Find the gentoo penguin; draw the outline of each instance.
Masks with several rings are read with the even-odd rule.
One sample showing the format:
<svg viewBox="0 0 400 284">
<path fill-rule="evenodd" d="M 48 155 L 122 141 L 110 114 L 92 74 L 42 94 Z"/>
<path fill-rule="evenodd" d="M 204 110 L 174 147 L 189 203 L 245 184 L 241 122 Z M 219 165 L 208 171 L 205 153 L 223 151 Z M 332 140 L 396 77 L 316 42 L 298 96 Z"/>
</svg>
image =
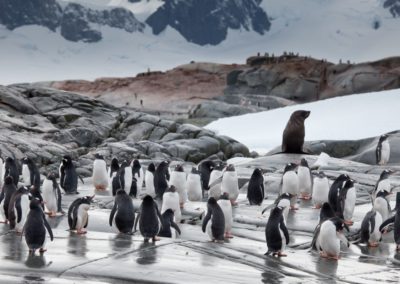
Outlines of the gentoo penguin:
<svg viewBox="0 0 400 284">
<path fill-rule="evenodd" d="M 207 213 L 203 220 L 202 226 L 202 230 L 205 234 L 206 231 L 212 242 L 216 241 L 217 242 L 224 242 L 225 223 L 225 219 L 224 214 L 221 208 L 213 197 L 209 197 L 207 204 Z"/>
<path fill-rule="evenodd" d="M 7 157 L 4 164 L 4 179 L 8 176 L 12 176 L 13 180 L 13 183 L 16 185 L 14 186 L 18 186 L 19 176 L 18 165 L 17 167 L 16 161 L 12 158 L 11 157 Z"/>
<path fill-rule="evenodd" d="M 379 212 L 383 220 L 385 220 L 389 218 L 390 210 L 391 212 L 390 204 L 387 199 L 387 196 L 390 194 L 386 191 L 382 191 L 378 192 L 373 204 L 373 209 L 377 212 Z"/>
<path fill-rule="evenodd" d="M 60 166 L 60 184 L 61 188 L 65 191 L 66 194 L 78 194 L 77 190 L 78 186 L 78 176 L 74 165 L 70 156 L 66 155 L 65 155 Z"/>
<path fill-rule="evenodd" d="M 181 208 L 183 208 L 184 204 L 187 200 L 186 183 L 186 174 L 183 169 L 182 165 L 178 164 L 171 173 L 170 180 L 170 185 L 173 185 L 176 189 L 177 192 L 179 196 L 179 203 Z"/>
<path fill-rule="evenodd" d="M 131 197 L 129 197 L 123 189 L 119 189 L 115 197 L 114 205 L 112 209 L 110 214 L 109 221 L 111 227 L 114 220 L 116 228 L 122 233 L 128 234 L 132 233 L 133 225 L 134 227 L 135 216 L 133 203 Z"/>
<path fill-rule="evenodd" d="M 316 177 L 314 178 L 312 194 L 312 200 L 314 205 L 316 209 L 320 209 L 321 207 L 324 203 L 329 201 L 329 181 L 324 172 L 320 171 Z"/>
<path fill-rule="evenodd" d="M 23 184 L 28 187 L 33 186 L 40 189 L 40 173 L 38 168 L 34 162 L 30 158 L 26 157 L 22 159 L 22 170 Z"/>
<path fill-rule="evenodd" d="M 78 234 L 85 234 L 87 230 L 83 229 L 86 228 L 88 224 L 88 217 L 89 219 L 88 212 L 89 208 L 94 196 L 84 196 L 86 197 L 79 198 L 72 202 L 69 208 L 68 213 L 68 221 L 69 227 L 71 231 L 76 230 Z"/>
<path fill-rule="evenodd" d="M 283 133 L 282 148 L 282 152 L 287 153 L 304 153 L 303 148 L 305 133 L 304 120 L 310 115 L 310 111 L 299 110 L 292 113 L 292 114 L 285 128 Z"/>
<path fill-rule="evenodd" d="M 107 166 L 103 156 L 97 153 L 95 155 L 95 159 L 93 163 L 93 175 L 92 173 L 93 184 L 95 188 L 95 190 L 101 191 L 105 191 L 107 189 L 109 181 L 109 177 L 107 171 Z"/>
<path fill-rule="evenodd" d="M 389 193 L 391 193 L 392 189 L 391 187 L 391 183 L 389 178 L 392 173 L 394 173 L 395 172 L 389 169 L 384 169 L 386 170 L 383 170 L 378 181 L 377 182 L 371 195 L 372 195 L 372 201 L 374 201 L 378 192 L 385 191 Z"/>
<path fill-rule="evenodd" d="M 203 196 L 202 192 L 202 188 L 200 172 L 194 167 L 193 167 L 191 171 L 188 175 L 186 183 L 186 190 L 189 202 L 190 201 L 201 201 Z"/>
<path fill-rule="evenodd" d="M 150 238 L 154 242 L 158 240 L 157 236 L 161 228 L 162 224 L 162 217 L 159 211 L 158 207 L 156 203 L 151 196 L 147 195 L 144 198 L 140 207 L 139 214 L 135 222 L 135 232 L 136 230 L 137 224 L 139 221 L 139 228 L 140 232 L 144 238 L 144 242 L 148 242 Z"/>
<path fill-rule="evenodd" d="M 257 168 L 253 170 L 253 172 L 248 184 L 247 197 L 249 201 L 250 205 L 261 205 L 265 196 L 264 187 L 264 178 L 261 169 Z"/>
<path fill-rule="evenodd" d="M 284 220 L 286 222 L 287 220 L 290 207 L 290 203 L 292 198 L 292 195 L 289 193 L 282 193 L 274 202 L 273 207 L 282 207 Z M 272 206 L 267 206 L 267 207 L 263 209 L 262 214 L 263 214 Z"/>
<path fill-rule="evenodd" d="M 30 253 L 33 255 L 38 248 L 42 254 L 44 252 L 47 250 L 44 247 L 46 236 L 46 231 L 47 229 L 51 241 L 53 241 L 53 233 L 51 228 L 45 217 L 42 207 L 39 200 L 35 198 L 33 198 L 30 203 L 30 208 L 24 228 L 25 238 L 27 244 L 29 248 Z"/>
<path fill-rule="evenodd" d="M 172 238 L 172 234 L 171 227 L 175 229 L 175 231 L 179 234 L 181 234 L 181 232 L 177 224 L 175 223 L 174 218 L 174 211 L 173 213 L 172 209 L 167 209 L 162 215 L 162 227 L 159 233 L 158 232 L 158 236 Z"/>
<path fill-rule="evenodd" d="M 302 158 L 299 167 L 298 165 L 297 173 L 298 177 L 299 185 L 300 198 L 303 199 L 308 200 L 311 198 L 312 190 L 312 176 L 307 160 L 304 158 Z"/>
<path fill-rule="evenodd" d="M 366 243 L 371 247 L 375 247 L 378 246 L 378 242 L 382 240 L 382 235 L 379 229 L 382 223 L 382 217 L 380 213 L 374 210 L 370 210 L 372 211 L 367 212 L 361 224 L 361 230 L 360 232 L 361 242 Z"/>
<path fill-rule="evenodd" d="M 281 256 L 287 256 L 283 252 L 286 246 L 289 242 L 289 234 L 282 215 L 283 211 L 282 207 L 277 206 L 272 209 L 270 213 L 269 219 L 268 219 L 265 231 L 266 239 L 268 250 L 265 255 Z"/>
<path fill-rule="evenodd" d="M 217 201 L 221 194 L 221 183 L 216 181 L 221 180 L 222 180 L 224 165 L 221 161 L 220 163 L 217 163 L 214 168 L 210 175 L 209 186 L 209 191 L 208 193 L 209 197 L 214 197 Z"/>
<path fill-rule="evenodd" d="M 350 225 L 354 224 L 353 223 L 352 219 L 355 207 L 356 199 L 356 191 L 354 185 L 354 180 L 350 179 L 348 179 L 344 184 L 343 188 L 340 191 L 340 206 L 342 211 L 339 217 L 343 216 L 345 224 Z"/>
<path fill-rule="evenodd" d="M 169 186 L 168 182 L 170 178 L 169 169 L 169 162 L 167 161 L 163 161 L 158 165 L 154 174 L 154 183 L 155 191 L 157 198 L 161 199 L 164 193 L 168 188 Z"/>
<path fill-rule="evenodd" d="M 44 200 L 41 193 L 40 188 L 36 188 L 35 186 L 31 186 L 30 188 L 29 186 L 29 194 L 31 195 L 31 199 L 33 198 L 37 198 L 40 202 L 40 206 L 41 204 L 43 211 L 44 209 Z"/>
<path fill-rule="evenodd" d="M 139 160 L 136 159 L 132 161 L 132 166 L 131 164 L 132 170 L 132 175 L 133 179 L 129 196 L 137 197 L 142 192 L 142 188 L 144 179 L 144 175 L 142 167 L 139 161 Z"/>
<path fill-rule="evenodd" d="M 340 174 L 335 180 L 332 184 L 329 190 L 328 199 L 328 201 L 336 215 L 340 216 L 342 210 L 340 204 L 340 192 L 345 182 L 349 179 L 350 179 L 348 175 L 346 174 Z"/>
<path fill-rule="evenodd" d="M 238 197 L 239 193 L 239 189 L 237 173 L 233 164 L 229 164 L 225 169 L 223 173 L 221 185 L 221 191 L 222 193 L 227 192 L 229 195 L 230 200 L 232 204 L 232 205 L 236 205 L 238 203 L 236 201 Z"/>
<path fill-rule="evenodd" d="M 336 260 L 340 259 L 340 241 L 344 242 L 349 248 L 350 244 L 346 238 L 343 233 L 343 229 L 346 228 L 346 225 L 342 219 L 338 217 L 334 217 L 325 221 L 321 225 L 319 236 L 319 245 L 318 249 L 322 257 L 332 258 Z"/>
<path fill-rule="evenodd" d="M 13 195 L 17 192 L 17 188 L 13 182 L 13 178 L 11 176 L 7 176 L 4 181 L 4 184 L 2 190 L 0 194 L 0 202 L 1 206 L 0 210 L 4 218 L 4 223 L 8 224 L 9 216 L 9 208 L 11 199 Z"/>
<path fill-rule="evenodd" d="M 380 232 L 385 233 L 388 231 L 386 227 L 394 223 L 394 229 L 393 227 L 394 235 L 394 240 L 396 244 L 396 250 L 399 251 L 400 249 L 400 192 L 398 192 L 396 196 L 396 214 L 390 218 L 384 221 L 379 228 Z"/>
<path fill-rule="evenodd" d="M 231 202 L 230 202 L 228 193 L 224 192 L 216 203 L 219 205 L 223 212 L 225 220 L 225 238 L 233 238 L 233 236 L 231 232 L 232 230 L 233 219 L 232 214 L 232 207 Z"/>
<path fill-rule="evenodd" d="M 319 250 L 319 243 L 320 241 L 319 236 L 321 225 L 323 222 L 331 218 L 335 217 L 335 213 L 328 202 L 324 202 L 322 206 L 320 211 L 319 218 L 319 222 L 314 231 L 313 235 L 313 239 L 311 244 L 311 248 L 317 250 Z"/>
<path fill-rule="evenodd" d="M 8 213 L 10 225 L 10 229 L 15 229 L 17 233 L 22 233 L 26 220 L 29 210 L 29 203 L 30 205 L 29 196 L 29 189 L 25 187 L 21 187 L 12 195 L 9 205 Z"/>
<path fill-rule="evenodd" d="M 281 182 L 281 193 L 289 193 L 292 195 L 290 205 L 290 209 L 295 210 L 299 208 L 295 207 L 297 196 L 299 192 L 299 184 L 298 177 L 295 171 L 296 167 L 298 166 L 294 163 L 288 163 L 285 167 Z"/>
<path fill-rule="evenodd" d="M 62 198 L 61 191 L 56 179 L 56 175 L 53 173 L 49 173 L 45 178 L 42 186 L 43 190 L 43 200 L 45 204 L 45 207 L 50 217 L 55 217 L 57 212 L 62 212 L 61 204 L 62 202 Z"/>
<path fill-rule="evenodd" d="M 203 192 L 209 190 L 209 186 L 210 176 L 215 164 L 213 161 L 209 160 L 204 160 L 206 161 L 202 161 L 198 166 L 198 169 L 200 173 L 201 178 L 202 188 Z"/>
<path fill-rule="evenodd" d="M 389 135 L 385 134 L 381 136 L 380 136 L 378 144 L 376 148 L 376 163 L 379 165 L 384 165 L 388 163 L 390 156 L 390 145 L 387 139 Z"/>
<path fill-rule="evenodd" d="M 132 169 L 128 161 L 126 160 L 124 160 L 121 164 L 120 168 L 118 172 L 118 176 L 120 187 L 116 188 L 118 189 L 120 188 L 124 190 L 128 195 L 130 194 L 132 182 L 133 182 Z"/>
<path fill-rule="evenodd" d="M 111 162 L 111 164 L 108 170 L 109 186 L 111 189 L 112 195 L 115 196 L 117 191 L 120 187 L 119 179 L 118 174 L 120 168 L 118 159 L 117 158 L 113 158 Z"/>
<path fill-rule="evenodd" d="M 149 195 L 154 198 L 156 196 L 154 184 L 154 179 L 155 167 L 154 163 L 150 163 L 147 168 L 145 175 L 145 184 L 146 194 Z"/>
<path fill-rule="evenodd" d="M 179 200 L 179 195 L 177 191 L 176 193 L 176 188 L 172 184 L 169 188 L 163 195 L 162 205 L 161 210 L 161 214 L 163 214 L 166 210 L 171 209 L 174 213 L 175 218 L 178 223 L 180 222 L 182 217 L 181 214 L 181 210 Z"/>
</svg>

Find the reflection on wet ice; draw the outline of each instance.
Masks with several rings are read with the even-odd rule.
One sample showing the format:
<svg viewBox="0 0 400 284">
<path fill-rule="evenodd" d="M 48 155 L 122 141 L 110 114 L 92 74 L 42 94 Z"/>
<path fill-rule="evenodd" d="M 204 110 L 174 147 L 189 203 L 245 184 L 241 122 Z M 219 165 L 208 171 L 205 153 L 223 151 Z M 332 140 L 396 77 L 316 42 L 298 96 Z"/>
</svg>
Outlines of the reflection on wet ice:
<svg viewBox="0 0 400 284">
<path fill-rule="evenodd" d="M 138 257 L 136 258 L 136 262 L 141 265 L 146 265 L 153 264 L 157 262 L 157 251 L 155 243 L 149 242 L 145 243 L 142 243 L 139 247 L 138 253 Z"/>
<path fill-rule="evenodd" d="M 68 248 L 67 252 L 71 254 L 81 256 L 85 256 L 88 251 L 87 246 L 87 239 L 86 235 L 79 235 L 73 232 L 70 232 L 70 234 L 68 238 Z"/>
<path fill-rule="evenodd" d="M 121 234 L 116 234 L 116 236 L 115 237 L 110 239 L 110 244 L 113 250 L 118 252 L 121 251 L 125 251 L 129 249 L 131 249 L 133 243 L 132 240 L 132 235 L 119 233 Z"/>
<path fill-rule="evenodd" d="M 316 265 L 316 271 L 321 274 L 324 275 L 335 277 L 336 277 L 339 261 L 332 259 L 325 258 L 321 257 L 318 256 L 320 255 L 316 255 L 315 261 Z"/>
<path fill-rule="evenodd" d="M 46 260 L 44 254 L 35 255 L 29 254 L 25 262 L 25 265 L 28 267 L 37 269 L 39 268 L 43 268 L 51 265 L 52 262 L 49 262 L 47 265 Z"/>
</svg>

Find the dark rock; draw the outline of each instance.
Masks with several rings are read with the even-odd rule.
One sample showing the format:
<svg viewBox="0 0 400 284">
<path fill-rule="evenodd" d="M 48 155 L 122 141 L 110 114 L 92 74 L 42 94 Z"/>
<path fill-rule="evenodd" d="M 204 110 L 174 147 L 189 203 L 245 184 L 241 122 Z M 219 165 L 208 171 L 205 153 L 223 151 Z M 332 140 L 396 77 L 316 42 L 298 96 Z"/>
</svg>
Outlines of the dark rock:
<svg viewBox="0 0 400 284">
<path fill-rule="evenodd" d="M 11 88 L 0 86 L 0 104 L 3 104 L 15 110 L 25 114 L 35 114 L 38 112 L 34 106 L 28 101 L 27 101 L 25 97 L 18 92 L 14 90 Z"/>
</svg>

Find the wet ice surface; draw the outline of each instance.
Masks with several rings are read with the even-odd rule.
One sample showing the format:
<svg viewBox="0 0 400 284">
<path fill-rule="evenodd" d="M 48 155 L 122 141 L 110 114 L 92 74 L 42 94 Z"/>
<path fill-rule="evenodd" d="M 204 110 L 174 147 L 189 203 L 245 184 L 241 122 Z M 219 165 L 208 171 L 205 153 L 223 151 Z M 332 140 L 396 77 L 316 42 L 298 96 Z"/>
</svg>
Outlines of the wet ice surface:
<svg viewBox="0 0 400 284">
<path fill-rule="evenodd" d="M 153 283 L 261 283 L 295 283 L 302 282 L 315 283 L 323 281 L 329 283 L 370 283 L 378 281 L 397 282 L 400 269 L 400 254 L 396 254 L 392 233 L 387 234 L 377 249 L 352 244 L 350 248 L 342 247 L 341 259 L 337 261 L 320 258 L 316 252 L 309 250 L 313 230 L 318 221 L 319 211 L 311 208 L 311 202 L 299 201 L 300 210 L 289 214 L 288 223 L 290 242 L 286 252 L 288 256 L 284 258 L 267 257 L 263 255 L 267 251 L 264 229 L 269 214 L 261 215 L 262 209 L 272 203 L 276 196 L 283 166 L 288 161 L 299 161 L 301 156 L 291 155 L 278 155 L 241 163 L 237 167 L 241 182 L 245 183 L 255 166 L 261 166 L 269 171 L 266 177 L 267 198 L 261 206 L 249 206 L 246 197 L 246 185 L 241 190 L 238 207 L 234 208 L 234 238 L 222 244 L 210 243 L 207 234 L 202 233 L 199 220 L 195 225 L 181 224 L 182 235 L 177 239 L 161 238 L 160 242 L 146 244 L 138 231 L 132 236 L 117 234 L 116 228 L 108 226 L 108 220 L 113 197 L 97 194 L 89 214 L 88 234 L 78 235 L 68 231 L 67 216 L 48 218 L 55 236 L 54 242 L 47 241 L 47 252 L 43 255 L 28 256 L 28 250 L 24 239 L 8 231 L 8 225 L 0 224 L 0 249 L 2 281 L 9 283 L 20 283 L 24 281 L 28 283 L 69 283 L 73 282 L 86 283 L 119 283 L 127 281 L 137 281 Z M 349 171 L 351 177 L 357 179 L 358 203 L 353 218 L 355 222 L 350 231 L 356 231 L 365 213 L 370 210 L 371 206 L 367 199 L 365 190 L 371 190 L 381 170 L 371 166 L 339 160 L 333 160 L 324 167 L 329 176 L 336 176 L 343 171 Z M 187 218 L 199 215 L 206 207 L 205 202 L 194 202 L 185 204 L 185 211 L 191 214 Z M 94 194 L 89 178 L 79 189 L 80 196 Z M 78 196 L 63 196 L 63 206 L 65 211 L 72 200 Z M 398 174 L 391 178 L 393 186 L 400 185 L 400 179 Z M 141 203 L 135 200 L 135 208 Z M 312 162 L 316 157 L 308 157 Z"/>
</svg>

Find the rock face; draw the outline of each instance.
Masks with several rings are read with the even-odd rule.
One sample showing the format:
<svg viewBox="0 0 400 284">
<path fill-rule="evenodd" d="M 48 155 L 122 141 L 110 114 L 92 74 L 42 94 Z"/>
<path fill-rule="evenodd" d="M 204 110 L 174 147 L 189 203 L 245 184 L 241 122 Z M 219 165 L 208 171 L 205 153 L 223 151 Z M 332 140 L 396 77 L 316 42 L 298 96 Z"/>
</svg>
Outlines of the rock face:
<svg viewBox="0 0 400 284">
<path fill-rule="evenodd" d="M 160 119 L 159 117 L 134 111 L 130 109 L 121 109 L 93 99 L 72 93 L 46 88 L 40 88 L 29 85 L 15 85 L 7 87 L 0 86 L 0 147 L 3 157 L 10 156 L 20 159 L 27 155 L 39 164 L 44 172 L 51 170 L 57 171 L 61 157 L 66 154 L 71 155 L 78 163 L 78 171 L 84 175 L 90 175 L 95 152 L 100 153 L 109 161 L 113 157 L 130 159 L 134 158 L 147 159 L 165 159 L 197 162 L 210 156 L 226 159 L 235 155 L 248 156 L 250 151 L 245 146 L 230 138 L 216 135 L 212 132 L 189 124 L 179 124 L 173 121 Z"/>
<path fill-rule="evenodd" d="M 400 1 L 398 0 L 385 0 L 383 6 L 385 7 L 383 8 L 389 9 L 389 10 L 393 17 L 397 17 L 400 16 Z"/>
<path fill-rule="evenodd" d="M 152 29 L 155 36 L 162 32 L 169 26 L 177 30 L 187 41 L 202 45 L 210 44 L 215 45 L 219 44 L 226 38 L 228 29 L 238 29 L 253 30 L 259 34 L 263 34 L 268 31 L 271 25 L 265 12 L 259 5 L 259 1 L 253 0 L 236 1 L 214 0 L 165 0 L 165 4 L 147 19 L 146 22 Z"/>
</svg>

